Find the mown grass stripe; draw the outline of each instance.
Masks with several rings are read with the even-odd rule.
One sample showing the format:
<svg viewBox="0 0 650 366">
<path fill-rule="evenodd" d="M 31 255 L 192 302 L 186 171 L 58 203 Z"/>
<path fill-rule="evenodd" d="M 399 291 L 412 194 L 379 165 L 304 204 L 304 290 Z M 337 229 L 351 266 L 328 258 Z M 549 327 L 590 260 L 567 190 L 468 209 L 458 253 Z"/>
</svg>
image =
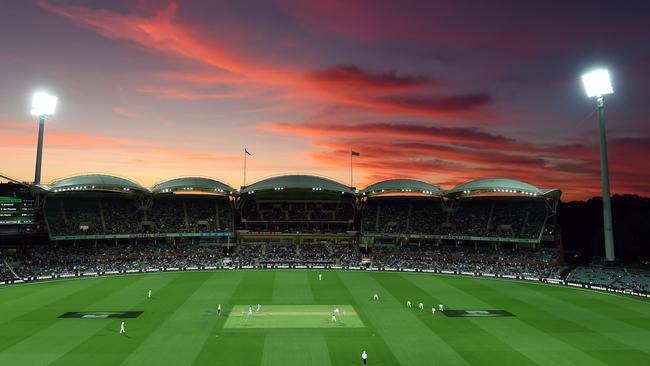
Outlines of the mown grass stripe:
<svg viewBox="0 0 650 366">
<path fill-rule="evenodd" d="M 383 277 L 388 274 L 376 273 L 341 273 L 343 281 L 351 294 L 363 307 L 367 319 L 378 331 L 386 342 L 391 345 L 392 350 L 399 362 L 405 365 L 417 364 L 423 360 L 431 360 L 431 362 L 442 362 L 459 365 L 468 364 L 464 357 L 450 346 L 447 342 L 418 319 L 410 316 L 404 316 L 404 310 L 403 299 L 391 295 L 400 291 L 398 289 L 392 288 L 393 284 L 383 282 Z M 375 301 L 371 299 L 374 292 L 378 292 L 381 300 Z"/>
<path fill-rule="evenodd" d="M 471 364 L 486 364 L 486 361 L 501 358 L 501 363 L 505 365 L 533 365 L 538 364 L 533 360 L 477 325 L 473 319 L 449 318 L 438 312 L 435 316 L 431 314 L 430 308 L 445 302 L 444 297 L 440 297 L 440 291 L 432 294 L 415 285 L 411 280 L 417 280 L 417 276 L 411 275 L 389 274 L 380 274 L 374 277 L 397 298 L 405 299 L 410 298 L 414 304 L 423 302 L 426 306 L 424 311 L 403 308 L 399 310 L 410 314 L 428 328 Z M 481 304 L 471 304 L 475 306 Z"/>
<path fill-rule="evenodd" d="M 622 343 L 615 337 L 610 337 L 604 332 L 607 328 L 608 324 L 599 324 L 598 329 L 593 330 L 586 326 L 590 320 L 574 309 L 568 309 L 560 307 L 550 307 L 539 304 L 534 297 L 529 296 L 533 293 L 521 288 L 518 283 L 508 282 L 500 283 L 496 281 L 481 281 L 476 284 L 486 287 L 500 296 L 523 309 L 527 308 L 530 310 L 524 315 L 518 315 L 518 319 L 525 322 L 543 332 L 555 337 L 589 355 L 607 364 L 620 365 L 622 361 L 627 364 L 650 364 L 650 359 L 646 353 L 637 348 L 631 347 Z M 617 356 L 621 350 L 627 351 L 626 357 L 622 359 Z M 565 296 L 571 296 L 568 292 Z"/>
<path fill-rule="evenodd" d="M 309 281 L 308 277 L 310 273 L 306 271 L 284 271 L 276 273 L 273 288 L 272 303 L 277 304 L 311 304 L 314 300 L 313 294 L 309 285 Z"/>
<path fill-rule="evenodd" d="M 261 366 L 296 365 L 328 366 L 332 365 L 329 355 L 327 342 L 322 334 L 312 333 L 303 333 L 297 334 L 283 333 L 270 337 L 266 337 L 264 349 L 261 361 Z"/>
<path fill-rule="evenodd" d="M 175 294 L 181 300 L 186 299 L 165 319 L 151 333 L 122 363 L 122 365 L 164 364 L 185 365 L 192 363 L 198 354 L 214 326 L 219 321 L 215 309 L 219 301 L 224 301 L 224 296 L 229 296 L 236 285 L 238 276 L 231 273 L 214 273 L 206 277 L 205 281 L 192 292 L 187 291 L 187 295 Z"/>
<path fill-rule="evenodd" d="M 50 364 L 73 349 L 104 328 L 110 325 L 116 338 L 120 319 L 105 320 L 89 319 L 58 319 L 49 326 L 38 330 L 25 339 L 0 353 L 0 364 L 15 365 L 31 365 Z M 145 292 L 141 288 L 153 282 L 152 277 L 142 276 L 128 278 L 124 281 L 99 281 L 91 288 L 96 290 L 95 293 L 83 291 L 56 303 L 55 314 L 50 313 L 49 316 L 57 316 L 64 312 L 72 309 L 82 311 L 107 310 L 133 310 L 132 306 L 137 305 L 145 297 Z M 87 360 L 91 355 L 93 359 L 97 357 L 94 353 L 85 355 Z"/>
<path fill-rule="evenodd" d="M 117 365 L 130 354 L 148 337 L 155 326 L 165 319 L 167 313 L 177 304 L 178 297 L 195 287 L 194 285 L 203 281 L 203 277 L 194 278 L 177 273 L 171 275 L 163 274 L 145 275 L 146 280 L 139 283 L 108 304 L 119 304 L 130 309 L 143 311 L 142 315 L 134 319 L 126 319 L 127 336 L 122 336 L 118 333 L 120 321 L 125 319 L 117 319 L 103 323 L 104 326 L 88 337 L 82 342 L 54 361 L 51 365 L 66 365 L 82 363 L 84 359 L 92 358 L 94 365 Z M 147 299 L 147 293 L 150 288 L 153 292 L 153 298 Z M 111 306 L 102 304 L 102 307 Z"/>
<path fill-rule="evenodd" d="M 230 295 L 222 304 L 225 312 L 214 326 L 209 336 L 203 344 L 193 363 L 195 365 L 260 365 L 266 337 L 265 333 L 257 331 L 253 332 L 248 331 L 240 332 L 223 328 L 228 314 L 236 304 L 271 304 L 275 272 L 269 271 L 248 271 L 242 273 Z"/>
<path fill-rule="evenodd" d="M 485 322 L 485 318 L 472 320 L 476 324 L 513 347 L 530 358 L 542 364 L 549 363 L 556 365 L 574 365 L 578 364 L 603 365 L 601 361 L 563 341 L 528 324 L 517 317 Z M 486 279 L 465 279 L 461 281 L 449 278 L 435 277 L 431 278 L 413 278 L 414 283 L 431 293 L 435 293 L 442 298 L 452 299 L 459 304 L 465 304 L 469 307 L 474 306 L 478 309 L 502 309 L 514 312 L 516 316 L 524 316 L 528 309 L 517 306 L 501 296 L 477 284 L 478 281 L 486 281 Z M 544 348 L 539 346 L 545 344 Z"/>
</svg>

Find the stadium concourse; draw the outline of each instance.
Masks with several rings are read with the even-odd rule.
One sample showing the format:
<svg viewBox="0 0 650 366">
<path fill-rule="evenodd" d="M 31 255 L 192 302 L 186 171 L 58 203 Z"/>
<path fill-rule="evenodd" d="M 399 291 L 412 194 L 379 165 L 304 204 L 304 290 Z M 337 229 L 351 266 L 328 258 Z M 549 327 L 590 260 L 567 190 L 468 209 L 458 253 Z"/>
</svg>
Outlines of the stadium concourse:
<svg viewBox="0 0 650 366">
<path fill-rule="evenodd" d="M 287 175 L 266 179 L 238 189 L 216 180 L 199 177 L 178 178 L 159 183 L 149 189 L 127 179 L 110 175 L 92 174 L 71 177 L 31 188 L 49 240 L 45 246 L 26 242 L 11 255 L 5 255 L 0 266 L 0 281 L 11 282 L 16 280 L 78 275 L 82 273 L 110 273 L 191 268 L 254 268 L 307 266 L 425 271 L 551 280 L 568 279 L 578 283 L 647 292 L 650 281 L 646 275 L 594 268 L 578 268 L 572 271 L 562 266 L 555 220 L 560 190 L 544 190 L 524 182 L 508 179 L 478 179 L 446 191 L 434 185 L 413 179 L 392 179 L 376 183 L 359 190 L 326 178 L 309 175 Z"/>
</svg>

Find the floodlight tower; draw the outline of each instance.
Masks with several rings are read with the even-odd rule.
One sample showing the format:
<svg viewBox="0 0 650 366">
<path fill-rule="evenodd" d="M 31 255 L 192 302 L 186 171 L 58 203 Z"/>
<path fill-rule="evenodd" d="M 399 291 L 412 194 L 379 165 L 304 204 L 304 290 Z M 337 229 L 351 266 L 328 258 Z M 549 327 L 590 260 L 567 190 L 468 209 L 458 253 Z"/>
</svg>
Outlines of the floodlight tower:
<svg viewBox="0 0 650 366">
<path fill-rule="evenodd" d="M 601 166 L 602 195 L 604 228 L 605 250 L 606 261 L 615 261 L 615 255 L 611 207 L 608 162 L 605 130 L 604 109 L 604 96 L 613 93 L 609 72 L 605 69 L 597 69 L 582 75 L 582 79 L 588 98 L 595 97 L 597 102 L 600 140 Z"/>
<path fill-rule="evenodd" d="M 37 151 L 35 173 L 34 184 L 39 184 L 41 177 L 42 151 L 43 147 L 43 139 L 45 119 L 53 116 L 57 105 L 58 99 L 57 97 L 43 92 L 35 92 L 32 97 L 32 102 L 31 115 L 39 117 L 39 127 Z"/>
</svg>

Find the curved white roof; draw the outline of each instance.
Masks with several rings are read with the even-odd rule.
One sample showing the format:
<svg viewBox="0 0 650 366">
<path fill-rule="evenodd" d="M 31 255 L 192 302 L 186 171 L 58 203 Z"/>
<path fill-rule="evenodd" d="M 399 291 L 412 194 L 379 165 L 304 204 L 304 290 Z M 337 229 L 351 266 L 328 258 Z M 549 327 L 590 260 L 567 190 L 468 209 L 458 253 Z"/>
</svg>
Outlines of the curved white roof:
<svg viewBox="0 0 650 366">
<path fill-rule="evenodd" d="M 372 184 L 360 191 L 361 194 L 369 195 L 378 194 L 399 193 L 403 193 L 407 194 L 412 193 L 430 195 L 440 196 L 444 194 L 443 190 L 436 186 L 416 179 L 390 179 Z"/>
<path fill-rule="evenodd" d="M 247 193 L 257 191 L 263 191 L 283 189 L 298 189 L 326 191 L 337 191 L 343 193 L 355 194 L 355 191 L 343 184 L 327 178 L 310 175 L 283 175 L 262 180 L 254 183 L 241 190 L 241 193 Z"/>
<path fill-rule="evenodd" d="M 202 177 L 182 177 L 173 179 L 158 183 L 151 188 L 151 192 L 155 194 L 158 193 L 169 193 L 177 191 L 183 192 L 190 191 L 208 192 L 224 194 L 234 194 L 235 189 L 224 183 L 210 178 Z"/>
<path fill-rule="evenodd" d="M 128 179 L 112 175 L 104 174 L 83 174 L 69 177 L 57 180 L 51 183 L 47 186 L 50 192 L 78 191 L 91 190 L 102 190 L 123 191 L 127 192 L 132 190 L 148 192 L 148 189 Z"/>
</svg>

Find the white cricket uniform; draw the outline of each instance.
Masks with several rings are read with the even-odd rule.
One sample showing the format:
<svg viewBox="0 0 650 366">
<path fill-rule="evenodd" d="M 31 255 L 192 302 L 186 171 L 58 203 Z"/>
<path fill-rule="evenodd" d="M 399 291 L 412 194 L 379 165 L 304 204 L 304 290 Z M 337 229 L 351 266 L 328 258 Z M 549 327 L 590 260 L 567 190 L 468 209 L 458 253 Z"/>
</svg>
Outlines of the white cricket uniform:
<svg viewBox="0 0 650 366">
<path fill-rule="evenodd" d="M 252 315 L 253 312 L 252 307 L 253 306 L 249 306 L 248 313 L 249 316 Z"/>
<path fill-rule="evenodd" d="M 334 314 L 337 316 L 341 315 L 340 314 L 340 312 L 339 308 L 337 308 L 334 310 Z"/>
<path fill-rule="evenodd" d="M 431 308 L 432 315 L 435 315 L 435 310 L 436 312 L 435 308 Z"/>
<path fill-rule="evenodd" d="M 257 306 L 257 310 L 255 311 L 259 312 L 261 308 L 261 306 L 259 303 Z"/>
<path fill-rule="evenodd" d="M 375 300 L 378 300 L 379 298 L 378 294 L 376 292 L 373 296 L 374 301 Z"/>
<path fill-rule="evenodd" d="M 337 322 L 336 314 L 333 314 L 331 318 L 332 323 L 333 322 Z"/>
<path fill-rule="evenodd" d="M 420 302 L 418 306 L 421 311 L 422 309 L 423 311 L 424 307 L 423 303 Z"/>
<path fill-rule="evenodd" d="M 217 309 L 217 314 L 220 315 L 221 311 L 221 306 L 219 303 Z"/>
<path fill-rule="evenodd" d="M 148 293 L 148 298 L 151 298 L 152 294 L 152 290 L 149 290 Z"/>
<path fill-rule="evenodd" d="M 413 307 L 412 306 L 411 302 L 409 299 L 406 303 L 406 306 L 409 308 Z"/>
<path fill-rule="evenodd" d="M 363 365 L 365 366 L 367 362 L 367 356 L 368 358 L 366 351 L 363 351 L 362 356 Z"/>
<path fill-rule="evenodd" d="M 126 333 L 125 328 L 125 323 L 126 322 L 122 321 L 120 327 L 119 335 L 120 334 L 124 334 Z"/>
<path fill-rule="evenodd" d="M 439 304 L 439 310 L 442 311 L 444 310 L 443 304 Z"/>
<path fill-rule="evenodd" d="M 319 281 L 322 280 L 322 274 L 319 274 L 318 278 L 319 276 Z"/>
</svg>

